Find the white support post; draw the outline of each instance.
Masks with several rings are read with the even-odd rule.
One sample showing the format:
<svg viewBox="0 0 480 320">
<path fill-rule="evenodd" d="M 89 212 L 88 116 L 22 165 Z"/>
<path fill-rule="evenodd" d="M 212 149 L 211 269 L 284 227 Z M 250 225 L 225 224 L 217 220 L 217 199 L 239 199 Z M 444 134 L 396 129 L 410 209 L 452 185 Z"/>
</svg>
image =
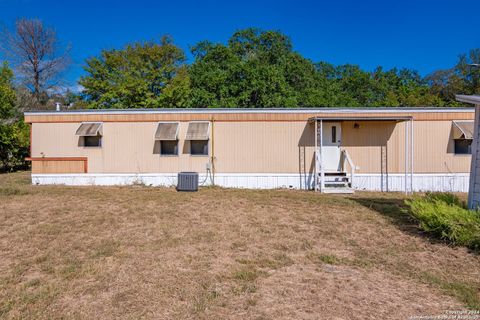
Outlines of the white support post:
<svg viewBox="0 0 480 320">
<path fill-rule="evenodd" d="M 405 194 L 408 194 L 408 186 L 407 188 L 408 182 L 408 158 L 408 122 L 406 121 L 404 121 L 405 131 L 405 142 L 404 140 L 405 146 L 405 150 L 404 169 L 404 188 Z"/>
<path fill-rule="evenodd" d="M 320 159 L 320 191 L 323 192 L 324 192 L 325 188 L 325 175 L 323 161 L 323 120 L 320 120 L 320 153 L 319 151 Z"/>
<path fill-rule="evenodd" d="M 468 204 L 468 208 L 475 210 L 479 209 L 480 205 L 480 159 L 479 155 L 480 147 L 480 127 L 479 129 L 480 121 L 480 96 L 476 95 L 456 95 L 456 100 L 461 102 L 474 104 L 475 106 L 474 128 L 472 145 L 471 146 L 471 152 L 472 154 L 471 159 L 470 178 L 469 183 Z"/>
<path fill-rule="evenodd" d="M 410 148 L 411 146 L 410 153 L 410 192 L 413 193 L 413 183 L 414 163 L 414 126 L 413 117 L 410 122 Z"/>
<path fill-rule="evenodd" d="M 318 157 L 318 121 L 315 119 L 314 129 L 315 139 L 314 159 L 314 191 L 318 191 L 318 169 L 317 171 L 318 165 L 317 161 Z"/>
<path fill-rule="evenodd" d="M 468 200 L 468 208 L 473 210 L 477 210 L 480 206 L 480 180 L 479 182 L 480 164 L 479 152 L 480 146 L 480 127 L 479 129 L 480 121 L 480 104 L 475 104 L 475 112 L 474 127 L 473 140 L 471 150 L 472 151 L 470 175 L 469 187 Z"/>
</svg>

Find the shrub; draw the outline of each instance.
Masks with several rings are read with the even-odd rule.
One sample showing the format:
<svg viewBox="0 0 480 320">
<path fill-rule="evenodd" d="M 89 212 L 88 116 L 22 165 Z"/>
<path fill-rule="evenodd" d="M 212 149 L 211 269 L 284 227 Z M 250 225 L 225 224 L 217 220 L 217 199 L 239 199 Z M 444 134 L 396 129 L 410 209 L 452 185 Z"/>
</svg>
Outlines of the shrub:
<svg viewBox="0 0 480 320">
<path fill-rule="evenodd" d="M 454 244 L 468 247 L 475 250 L 480 250 L 480 212 L 465 209 L 464 204 L 454 195 L 446 193 L 432 193 L 422 197 L 417 197 L 411 200 L 405 201 L 410 207 L 410 212 L 419 222 L 421 229 L 438 237 L 449 241 Z"/>
<path fill-rule="evenodd" d="M 7 171 L 11 171 L 28 168 L 28 165 L 25 161 L 25 157 L 27 157 L 29 153 L 29 127 L 22 120 L 13 123 L 5 124 L 0 123 L 0 172 Z"/>
<path fill-rule="evenodd" d="M 461 207 L 466 208 L 466 204 L 462 201 L 454 194 L 446 192 L 430 192 L 425 195 L 425 198 L 429 200 L 429 201 L 433 201 L 437 200 L 442 201 L 450 205 L 455 205 Z"/>
</svg>

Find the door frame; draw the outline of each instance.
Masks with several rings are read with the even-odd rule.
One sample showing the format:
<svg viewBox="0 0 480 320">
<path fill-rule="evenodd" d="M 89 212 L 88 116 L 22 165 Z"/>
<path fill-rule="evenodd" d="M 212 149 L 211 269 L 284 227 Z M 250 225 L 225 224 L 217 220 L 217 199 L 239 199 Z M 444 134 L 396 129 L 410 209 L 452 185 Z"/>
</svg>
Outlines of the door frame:
<svg viewBox="0 0 480 320">
<path fill-rule="evenodd" d="M 322 130 L 323 128 L 321 149 L 320 151 L 322 154 L 322 164 L 324 171 L 328 173 L 335 172 L 341 172 L 341 156 L 342 134 L 342 121 L 323 121 Z"/>
</svg>

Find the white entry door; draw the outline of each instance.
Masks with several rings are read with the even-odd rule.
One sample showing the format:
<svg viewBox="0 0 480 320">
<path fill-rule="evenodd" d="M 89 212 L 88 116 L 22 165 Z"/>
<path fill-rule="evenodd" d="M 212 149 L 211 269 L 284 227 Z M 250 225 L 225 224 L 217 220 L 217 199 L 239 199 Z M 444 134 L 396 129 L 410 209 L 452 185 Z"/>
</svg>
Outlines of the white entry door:
<svg viewBox="0 0 480 320">
<path fill-rule="evenodd" d="M 341 142 L 341 122 L 329 122 L 323 121 L 323 139 L 322 160 L 325 173 L 326 172 L 339 172 L 341 169 L 340 164 L 341 152 L 340 148 Z"/>
</svg>

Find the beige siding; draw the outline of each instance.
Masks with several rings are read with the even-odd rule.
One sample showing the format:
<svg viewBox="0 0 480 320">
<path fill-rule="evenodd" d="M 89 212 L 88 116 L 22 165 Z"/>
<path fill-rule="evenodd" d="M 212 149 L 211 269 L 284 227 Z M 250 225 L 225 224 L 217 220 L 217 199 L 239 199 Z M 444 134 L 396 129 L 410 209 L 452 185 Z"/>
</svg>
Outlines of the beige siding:
<svg viewBox="0 0 480 320">
<path fill-rule="evenodd" d="M 220 122 L 215 124 L 215 146 L 216 168 L 218 172 L 233 173 L 293 173 L 313 171 L 312 164 L 314 144 L 314 125 L 302 122 Z"/>
<path fill-rule="evenodd" d="M 415 161 L 415 172 L 423 173 L 446 172 L 444 173 L 470 172 L 471 155 L 455 155 L 451 129 L 451 121 L 437 121 L 435 122 L 415 122 L 414 127 L 415 151 L 414 149 Z"/>
<path fill-rule="evenodd" d="M 153 138 L 158 124 L 154 122 L 106 122 L 103 126 L 103 144 L 101 148 L 83 147 L 79 145 L 79 137 L 74 134 L 80 123 L 66 123 L 32 123 L 32 157 L 88 157 L 88 173 L 173 173 L 181 171 L 191 171 L 204 172 L 210 157 L 205 156 L 190 156 L 188 142 L 184 139 L 189 122 L 181 122 L 179 130 L 179 156 L 160 156 L 159 145 Z M 210 133 L 211 137 L 209 151 L 212 152 L 212 133 L 213 131 L 215 167 L 217 173 L 313 173 L 314 125 L 305 121 L 273 122 L 249 121 L 251 122 L 214 122 Z M 361 173 L 380 173 L 384 167 L 391 173 L 402 173 L 404 169 L 404 142 L 405 138 L 404 123 L 381 121 L 343 121 L 342 126 L 342 147 L 348 151 Z M 414 127 L 415 133 L 414 167 L 416 173 L 442 173 L 469 172 L 470 156 L 453 155 L 453 145 L 451 137 L 451 120 L 446 121 L 415 121 Z M 361 126 L 357 129 L 353 127 L 355 122 Z"/>
<path fill-rule="evenodd" d="M 188 123 L 181 123 L 179 133 L 179 156 L 160 156 L 159 151 L 159 143 L 154 141 L 154 135 L 158 124 L 151 122 L 145 123 L 139 122 L 131 123 L 103 123 L 103 130 L 102 147 L 85 147 L 79 146 L 79 137 L 74 134 L 80 123 L 32 123 L 32 157 L 76 157 L 83 156 L 88 158 L 88 173 L 166 173 L 190 170 L 204 172 L 206 165 L 209 160 L 208 156 L 190 156 L 189 151 L 189 145 L 184 139 Z"/>
<path fill-rule="evenodd" d="M 389 164 L 389 169 L 392 173 L 398 171 L 396 160 L 402 150 L 398 150 L 390 141 L 396 137 L 396 127 L 399 125 L 393 121 L 386 122 L 374 121 L 346 121 L 342 123 L 342 148 L 347 150 L 354 164 L 358 167 L 357 172 L 366 173 L 381 172 L 382 151 L 386 154 L 390 156 L 387 160 L 387 164 Z M 355 123 L 359 124 L 359 128 L 354 128 Z"/>
<path fill-rule="evenodd" d="M 347 150 L 361 173 L 381 173 L 382 164 L 385 160 L 389 173 L 403 173 L 405 169 L 405 122 L 398 123 L 373 121 L 369 122 L 357 122 L 361 127 L 357 129 L 353 128 L 354 122 L 347 121 L 342 124 L 343 135 L 342 140 L 343 148 Z M 469 172 L 471 155 L 455 155 L 451 133 L 452 121 L 414 121 L 414 173 L 464 173 Z"/>
</svg>

